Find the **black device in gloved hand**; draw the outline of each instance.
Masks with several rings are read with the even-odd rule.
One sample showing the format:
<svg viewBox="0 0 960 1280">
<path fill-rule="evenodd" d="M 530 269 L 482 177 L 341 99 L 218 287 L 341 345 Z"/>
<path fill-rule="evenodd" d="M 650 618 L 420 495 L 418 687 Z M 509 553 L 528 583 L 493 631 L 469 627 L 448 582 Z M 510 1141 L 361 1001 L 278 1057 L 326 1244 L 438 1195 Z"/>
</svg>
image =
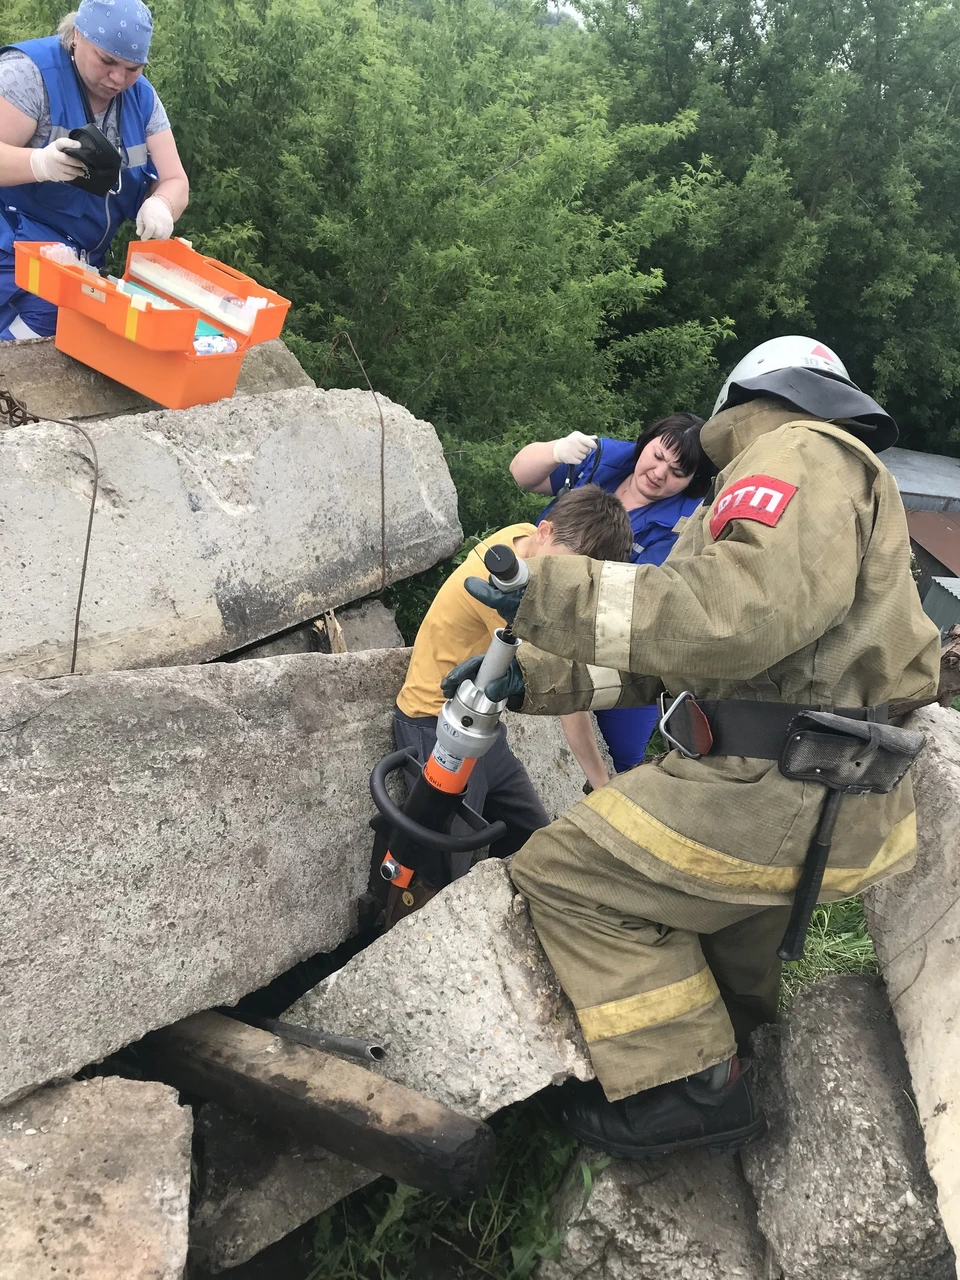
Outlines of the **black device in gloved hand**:
<svg viewBox="0 0 960 1280">
<path fill-rule="evenodd" d="M 98 196 L 105 196 L 117 185 L 122 163 L 122 154 L 108 139 L 97 125 L 90 123 L 70 131 L 69 138 L 81 142 L 80 148 L 69 151 L 70 155 L 80 160 L 86 166 L 86 174 L 73 180 L 70 184 Z"/>
</svg>

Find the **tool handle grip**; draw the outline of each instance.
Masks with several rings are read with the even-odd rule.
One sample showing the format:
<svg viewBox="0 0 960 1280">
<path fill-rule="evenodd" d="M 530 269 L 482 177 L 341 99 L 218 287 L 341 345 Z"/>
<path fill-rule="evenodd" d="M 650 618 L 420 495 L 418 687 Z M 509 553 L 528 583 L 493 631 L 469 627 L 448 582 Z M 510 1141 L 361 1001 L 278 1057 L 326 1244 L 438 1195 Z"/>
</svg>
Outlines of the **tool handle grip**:
<svg viewBox="0 0 960 1280">
<path fill-rule="evenodd" d="M 374 768 L 370 777 L 370 791 L 375 805 L 390 825 L 424 847 L 441 853 L 472 852 L 493 843 L 506 834 L 506 824 L 499 820 L 469 835 L 457 836 L 425 828 L 406 815 L 390 796 L 386 787 L 386 779 L 389 773 L 404 766 L 408 758 L 415 756 L 414 748 L 406 748 L 392 753 L 381 760 Z"/>
<path fill-rule="evenodd" d="M 519 638 L 515 637 L 504 628 L 498 628 L 494 633 L 474 682 L 477 688 L 484 692 L 489 684 L 505 675 L 509 669 L 520 642 Z"/>
<path fill-rule="evenodd" d="M 829 791 L 815 835 L 809 847 L 795 893 L 791 915 L 777 954 L 782 961 L 796 961 L 802 958 L 806 937 L 813 912 L 817 904 L 824 874 L 831 849 L 833 832 L 843 793 L 836 791 Z"/>
</svg>

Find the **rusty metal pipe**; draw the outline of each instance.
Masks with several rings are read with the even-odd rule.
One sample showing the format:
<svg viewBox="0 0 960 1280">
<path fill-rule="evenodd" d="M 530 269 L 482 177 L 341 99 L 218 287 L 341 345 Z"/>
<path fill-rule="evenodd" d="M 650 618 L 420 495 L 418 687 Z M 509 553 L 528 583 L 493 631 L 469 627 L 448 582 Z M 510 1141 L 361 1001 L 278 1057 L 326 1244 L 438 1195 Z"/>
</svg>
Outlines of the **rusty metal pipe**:
<svg viewBox="0 0 960 1280">
<path fill-rule="evenodd" d="M 204 1012 L 147 1035 L 138 1047 L 140 1059 L 158 1078 L 186 1092 L 204 1097 L 310 1140 L 344 1158 L 409 1185 L 448 1196 L 476 1196 L 492 1171 L 496 1142 L 490 1127 L 370 1070 L 215 1012 Z"/>
</svg>

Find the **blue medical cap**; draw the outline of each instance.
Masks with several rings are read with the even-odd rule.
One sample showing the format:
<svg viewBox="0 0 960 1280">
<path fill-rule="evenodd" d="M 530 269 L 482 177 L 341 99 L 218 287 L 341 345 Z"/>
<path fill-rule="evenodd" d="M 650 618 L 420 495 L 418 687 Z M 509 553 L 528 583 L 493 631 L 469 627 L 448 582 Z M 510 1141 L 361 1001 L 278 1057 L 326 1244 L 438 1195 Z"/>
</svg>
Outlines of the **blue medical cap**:
<svg viewBox="0 0 960 1280">
<path fill-rule="evenodd" d="M 75 28 L 90 41 L 106 52 L 125 61 L 142 64 L 147 62 L 153 24 L 151 12 L 141 0 L 81 0 L 75 19 Z"/>
</svg>

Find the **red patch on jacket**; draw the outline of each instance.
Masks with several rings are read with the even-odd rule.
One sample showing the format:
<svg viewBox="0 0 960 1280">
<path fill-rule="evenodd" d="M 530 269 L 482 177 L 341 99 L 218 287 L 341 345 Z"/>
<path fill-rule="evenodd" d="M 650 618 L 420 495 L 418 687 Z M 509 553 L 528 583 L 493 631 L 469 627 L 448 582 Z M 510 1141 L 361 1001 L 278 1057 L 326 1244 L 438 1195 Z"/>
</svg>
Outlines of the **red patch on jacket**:
<svg viewBox="0 0 960 1280">
<path fill-rule="evenodd" d="M 709 526 L 712 537 L 716 540 L 727 523 L 734 519 L 749 519 L 774 527 L 797 491 L 797 487 L 786 482 L 766 475 L 753 475 L 734 482 L 723 491 L 715 503 Z"/>
</svg>

